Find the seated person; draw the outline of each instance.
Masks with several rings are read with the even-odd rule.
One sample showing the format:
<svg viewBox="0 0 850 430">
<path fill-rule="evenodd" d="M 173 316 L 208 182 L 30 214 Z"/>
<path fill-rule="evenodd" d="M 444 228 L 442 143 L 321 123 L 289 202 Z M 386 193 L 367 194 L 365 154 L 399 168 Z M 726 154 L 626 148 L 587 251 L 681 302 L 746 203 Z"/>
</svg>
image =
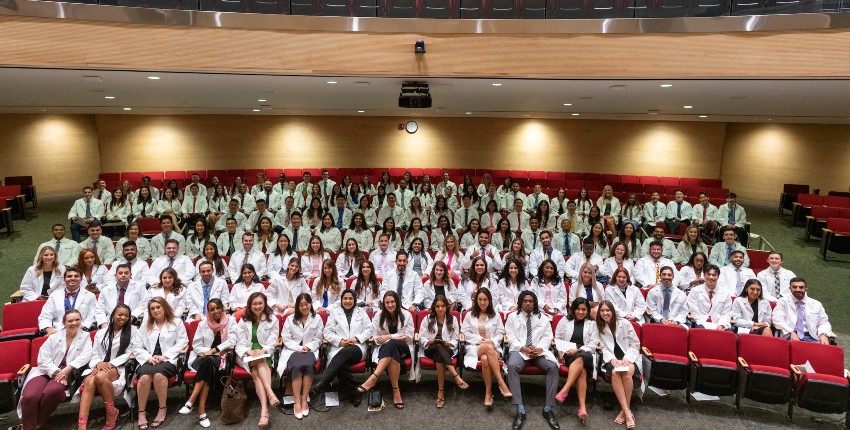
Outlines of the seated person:
<svg viewBox="0 0 850 430">
<path fill-rule="evenodd" d="M 208 203 L 204 195 L 200 195 L 199 190 L 201 188 L 206 189 L 205 187 L 201 187 L 197 184 L 190 184 L 190 194 L 186 196 L 181 209 L 184 226 L 185 225 L 193 226 L 196 220 L 205 218 L 208 211 Z"/>
<path fill-rule="evenodd" d="M 147 260 L 151 260 L 151 254 L 152 250 L 150 241 L 141 234 L 141 230 L 139 224 L 135 222 L 132 222 L 128 224 L 126 236 L 121 238 L 116 242 L 114 247 L 116 256 L 116 263 L 123 259 L 120 257 L 123 253 L 123 246 L 126 242 L 130 241 L 134 242 L 136 250 L 135 254 L 139 261 L 147 262 Z"/>
<path fill-rule="evenodd" d="M 95 294 L 98 294 L 99 288 L 105 283 L 108 272 L 105 266 L 101 264 L 100 260 L 94 250 L 87 248 L 80 250 L 80 255 L 76 266 L 80 271 L 82 278 L 81 283 L 83 288 Z"/>
<path fill-rule="evenodd" d="M 58 263 L 64 266 L 74 265 L 79 255 L 79 247 L 78 243 L 65 237 L 65 226 L 62 224 L 54 224 L 52 228 L 52 239 L 39 245 L 33 262 L 36 263 L 43 247 L 49 246 L 53 248 L 57 258 Z"/>
<path fill-rule="evenodd" d="M 749 258 L 746 252 L 746 248 L 741 244 L 737 242 L 737 235 L 735 229 L 730 227 L 725 227 L 722 235 L 723 241 L 715 244 L 712 248 L 709 257 L 709 263 L 713 264 L 719 267 L 729 265 L 733 251 L 739 251 L 743 253 L 744 257 L 743 267 L 749 267 Z"/>
<path fill-rule="evenodd" d="M 634 270 L 635 276 L 635 282 L 643 288 L 651 288 L 657 285 L 662 279 L 661 272 L 663 267 L 671 267 L 675 276 L 675 264 L 669 259 L 662 256 L 663 243 L 659 241 L 652 241 L 648 248 L 648 253 L 641 258 L 636 262 Z"/>
<path fill-rule="evenodd" d="M 302 217 L 300 212 L 295 211 L 291 214 L 289 227 L 288 227 L 283 231 L 291 240 L 291 244 L 294 251 L 305 251 L 309 245 L 311 234 L 310 229 L 302 226 Z"/>
<path fill-rule="evenodd" d="M 256 269 L 257 275 L 268 280 L 268 274 L 266 266 L 266 257 L 264 253 L 254 248 L 254 235 L 249 232 L 243 232 L 241 240 L 241 248 L 233 253 L 228 264 L 228 271 L 230 280 L 235 280 L 240 278 L 241 268 L 246 264 L 250 264 Z"/>
<path fill-rule="evenodd" d="M 666 222 L 667 216 L 667 207 L 664 203 L 660 201 L 660 195 L 657 191 L 652 193 L 650 201 L 644 204 L 643 209 L 644 224 L 643 225 L 644 230 L 648 232 L 653 231 L 659 222 Z"/>
<path fill-rule="evenodd" d="M 719 268 L 713 265 L 709 265 L 705 274 L 705 283 L 691 289 L 688 298 L 689 317 L 694 321 L 694 327 L 721 330 L 727 330 L 730 326 L 730 313 L 732 302 L 727 291 L 718 284 Z"/>
<path fill-rule="evenodd" d="M 467 250 L 462 260 L 461 264 L 464 270 L 470 270 L 472 261 L 477 257 L 481 257 L 485 259 L 488 268 L 491 274 L 495 274 L 501 270 L 503 266 L 499 250 L 489 243 L 490 233 L 486 230 L 480 230 L 478 233 L 478 241 L 477 246 L 470 246 Z"/>
<path fill-rule="evenodd" d="M 80 228 L 88 227 L 93 221 L 98 220 L 105 215 L 105 207 L 104 202 L 93 197 L 93 189 L 89 186 L 83 187 L 83 197 L 75 201 L 67 217 L 71 224 L 71 229 L 73 240 L 79 243 L 81 241 Z"/>
<path fill-rule="evenodd" d="M 70 267 L 65 270 L 64 278 L 65 288 L 57 290 L 49 294 L 38 318 L 38 328 L 50 335 L 63 328 L 66 313 L 74 309 L 78 311 L 81 319 L 82 327 L 91 327 L 95 319 L 95 312 L 97 299 L 94 294 L 81 288 L 82 273 L 75 267 Z"/>
<path fill-rule="evenodd" d="M 543 261 L 548 260 L 552 260 L 557 266 L 559 276 L 563 279 L 566 271 L 564 258 L 560 250 L 552 246 L 552 233 L 548 230 L 542 230 L 539 235 L 541 246 L 532 251 L 528 258 L 528 263 L 530 268 L 539 268 Z M 500 265 L 494 273 L 501 269 L 502 265 Z"/>
<path fill-rule="evenodd" d="M 582 266 L 589 262 L 592 265 L 597 267 L 597 268 L 603 264 L 603 259 L 597 254 L 594 251 L 595 246 L 591 238 L 585 238 L 582 247 L 582 253 L 574 253 L 566 263 L 565 266 L 565 274 L 568 279 L 577 279 L 579 275 L 579 271 Z"/>
<path fill-rule="evenodd" d="M 628 272 L 625 268 L 617 268 L 611 277 L 611 282 L 605 290 L 605 300 L 611 301 L 618 315 L 632 322 L 643 323 L 644 317 L 647 306 L 645 299 L 639 288 L 631 283 L 631 278 Z"/>
<path fill-rule="evenodd" d="M 528 228 L 523 230 L 521 236 L 525 245 L 525 254 L 531 254 L 535 250 L 542 247 L 540 239 L 541 232 L 539 220 L 536 218 L 530 218 L 528 224 Z"/>
<path fill-rule="evenodd" d="M 217 248 L 221 254 L 230 257 L 240 247 L 242 231 L 239 227 L 238 220 L 232 217 L 226 219 L 226 229 L 219 234 L 216 243 Z"/>
<path fill-rule="evenodd" d="M 165 245 L 168 240 L 175 240 L 178 244 L 178 252 L 181 256 L 185 254 L 185 237 L 174 230 L 175 225 L 171 216 L 167 215 L 160 216 L 160 224 L 162 231 L 151 239 L 151 258 L 155 259 L 164 255 L 165 253 Z"/>
<path fill-rule="evenodd" d="M 670 266 L 663 266 L 660 271 L 660 283 L 651 289 L 647 295 L 646 301 L 651 313 L 651 322 L 669 325 L 685 325 L 688 311 L 687 298 L 684 292 L 677 288 L 673 285 L 674 273 L 674 268 Z"/>
<path fill-rule="evenodd" d="M 89 237 L 78 245 L 82 249 L 87 248 L 95 250 L 102 264 L 111 264 L 115 258 L 115 251 L 110 239 L 102 236 L 102 226 L 98 220 L 94 220 L 90 225 L 88 231 Z"/>
<path fill-rule="evenodd" d="M 65 266 L 61 264 L 57 261 L 55 249 L 50 246 L 46 246 L 40 248 L 35 265 L 28 268 L 20 285 L 20 291 L 22 294 L 22 301 L 46 300 L 50 293 L 60 288 L 64 288 L 64 278 Z"/>
<path fill-rule="evenodd" d="M 195 268 L 192 260 L 178 252 L 179 246 L 179 242 L 174 239 L 170 239 L 165 243 L 164 254 L 153 261 L 147 275 L 147 285 L 153 285 L 159 282 L 160 275 L 162 271 L 168 268 L 172 268 L 177 271 L 179 278 L 187 282 L 195 277 Z"/>
<path fill-rule="evenodd" d="M 594 336 L 593 332 L 596 328 L 595 320 L 589 317 L 589 304 L 586 298 L 578 298 L 572 302 L 568 315 L 560 320 L 555 331 L 554 339 L 570 343 L 575 347 L 564 351 L 557 351 L 560 364 L 569 367 L 568 377 L 565 384 L 555 397 L 559 404 L 566 400 L 571 387 L 575 385 L 579 404 L 578 419 L 584 423 L 587 419 L 587 412 L 586 401 L 588 375 L 594 375 L 594 366 L 595 346 L 589 343 Z"/>
<path fill-rule="evenodd" d="M 130 312 L 129 318 L 133 316 L 133 311 L 144 306 L 143 302 L 146 295 L 146 286 L 144 282 L 139 282 L 132 279 L 132 274 L 130 265 L 125 263 L 115 265 L 116 270 L 112 280 L 103 287 L 97 299 L 97 303 L 95 307 L 95 320 L 98 327 L 104 328 L 110 321 L 110 317 L 117 306 L 124 305 L 130 308 Z"/>
<path fill-rule="evenodd" d="M 215 276 L 215 267 L 213 263 L 209 261 L 202 261 L 198 268 L 199 274 L 198 280 L 189 283 L 187 294 L 188 319 L 203 320 L 207 315 L 207 310 L 210 300 L 214 299 L 218 299 L 225 310 L 229 308 L 229 291 L 226 281 L 219 277 Z"/>
<path fill-rule="evenodd" d="M 247 216 L 239 210 L 239 203 L 237 199 L 231 198 L 229 201 L 227 211 L 222 214 L 215 225 L 215 229 L 217 233 L 223 233 L 226 229 L 226 224 L 227 220 L 233 218 L 236 222 L 237 226 L 241 228 L 247 223 Z"/>
<path fill-rule="evenodd" d="M 684 193 L 682 189 L 677 189 L 674 194 L 675 198 L 668 203 L 666 213 L 667 215 L 666 222 L 668 230 L 671 234 L 678 234 L 680 224 L 690 225 L 692 214 L 692 205 L 688 202 L 684 200 Z"/>
<path fill-rule="evenodd" d="M 783 297 L 790 295 L 790 280 L 797 276 L 792 271 L 782 267 L 783 258 L 783 254 L 777 251 L 773 251 L 768 254 L 767 260 L 770 267 L 759 272 L 757 276 L 763 287 L 763 294 L 766 299 L 770 301 L 777 301 Z"/>
<path fill-rule="evenodd" d="M 658 241 L 662 243 L 662 255 L 664 258 L 672 260 L 674 258 L 676 251 L 676 247 L 673 242 L 665 237 L 665 232 L 663 226 L 655 226 L 652 231 L 652 237 L 649 237 L 643 241 L 641 248 L 641 255 L 644 256 L 648 255 L 649 251 L 649 247 L 651 243 Z"/>
<path fill-rule="evenodd" d="M 772 310 L 770 303 L 763 297 L 761 283 L 756 279 L 751 279 L 747 281 L 743 290 L 736 300 L 733 301 L 730 315 L 732 323 L 739 334 L 743 328 L 745 333 L 768 336 L 773 336 L 773 332 L 771 328 Z"/>
<path fill-rule="evenodd" d="M 704 243 L 698 227 L 693 225 L 688 227 L 682 240 L 676 247 L 676 251 L 672 260 L 677 264 L 687 264 L 693 254 L 698 253 L 708 254 L 708 246 Z"/>
<path fill-rule="evenodd" d="M 773 324 L 780 330 L 783 337 L 792 341 L 799 341 L 818 342 L 822 344 L 829 344 L 829 338 L 832 334 L 832 328 L 825 310 L 820 302 L 808 296 L 808 289 L 806 281 L 800 277 L 794 277 L 790 282 L 791 296 L 786 296 L 779 300 L 773 311 Z"/>
<path fill-rule="evenodd" d="M 581 238 L 573 230 L 573 225 L 569 218 L 561 217 L 559 222 L 560 230 L 556 233 L 553 234 L 553 247 L 561 251 L 562 256 L 567 257 L 581 253 Z"/>
<path fill-rule="evenodd" d="M 743 266 L 745 253 L 738 251 L 733 251 L 729 264 L 720 269 L 720 285 L 731 295 L 738 295 L 742 292 L 745 282 L 750 279 L 757 279 L 752 270 Z"/>
<path fill-rule="evenodd" d="M 704 234 L 706 238 L 711 238 L 712 242 L 716 234 L 717 226 L 717 207 L 711 204 L 709 196 L 704 192 L 699 192 L 699 203 L 694 205 L 692 208 L 692 223 L 697 226 L 702 234 Z"/>
<path fill-rule="evenodd" d="M 733 228 L 742 245 L 746 248 L 748 241 L 748 234 L 745 228 L 747 222 L 745 209 L 736 203 L 736 193 L 729 192 L 726 197 L 727 204 L 723 205 L 719 207 L 716 216 L 716 220 L 719 225 L 726 227 L 719 230 L 724 232 L 726 228 Z"/>
</svg>

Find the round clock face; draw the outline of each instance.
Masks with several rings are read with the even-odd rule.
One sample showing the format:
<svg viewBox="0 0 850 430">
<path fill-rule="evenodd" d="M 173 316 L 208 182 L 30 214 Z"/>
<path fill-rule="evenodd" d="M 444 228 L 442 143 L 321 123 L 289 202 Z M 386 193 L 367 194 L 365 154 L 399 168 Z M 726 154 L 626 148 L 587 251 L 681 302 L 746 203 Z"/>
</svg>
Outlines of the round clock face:
<svg viewBox="0 0 850 430">
<path fill-rule="evenodd" d="M 406 131 L 411 134 L 415 133 L 418 129 L 418 124 L 414 121 L 408 121 L 405 126 Z"/>
</svg>

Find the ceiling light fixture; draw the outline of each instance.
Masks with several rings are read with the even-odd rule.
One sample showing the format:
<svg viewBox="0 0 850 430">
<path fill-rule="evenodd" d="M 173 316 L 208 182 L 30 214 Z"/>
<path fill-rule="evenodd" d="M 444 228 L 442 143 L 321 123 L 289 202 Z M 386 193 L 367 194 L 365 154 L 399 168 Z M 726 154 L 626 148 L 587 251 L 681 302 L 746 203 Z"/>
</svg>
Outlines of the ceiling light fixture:
<svg viewBox="0 0 850 430">
<path fill-rule="evenodd" d="M 113 96 L 106 96 L 103 98 L 110 100 L 112 100 L 116 98 Z"/>
<path fill-rule="evenodd" d="M 160 80 L 160 77 L 156 76 L 148 76 L 147 79 L 152 80 Z"/>
<path fill-rule="evenodd" d="M 472 115 L 472 112 L 465 112 L 466 115 Z M 850 119 L 849 117 L 848 119 Z"/>
<path fill-rule="evenodd" d="M 578 116 L 581 114 L 577 113 L 573 113 L 570 115 L 574 116 Z"/>
<path fill-rule="evenodd" d="M 328 81 L 325 83 L 330 84 L 336 84 L 339 82 L 335 81 Z"/>
<path fill-rule="evenodd" d="M 699 118 L 706 118 L 709 116 L 705 115 L 699 115 Z"/>
<path fill-rule="evenodd" d="M 660 84 L 660 87 L 665 88 L 673 87 L 672 86 L 672 84 Z"/>
<path fill-rule="evenodd" d="M 572 103 L 565 103 L 562 105 L 567 106 L 572 106 Z"/>
<path fill-rule="evenodd" d="M 356 112 L 361 113 L 365 113 L 365 110 L 359 110 Z"/>
<path fill-rule="evenodd" d="M 261 102 L 267 102 L 267 100 L 265 99 L 259 99 L 256 101 Z"/>
<path fill-rule="evenodd" d="M 502 83 L 491 83 L 491 85 L 497 87 L 502 86 Z"/>
<path fill-rule="evenodd" d="M 253 112 L 259 112 L 262 110 L 260 109 L 252 109 Z"/>
<path fill-rule="evenodd" d="M 691 105 L 686 105 L 682 107 L 685 109 L 691 109 L 694 107 Z"/>
<path fill-rule="evenodd" d="M 129 107 L 124 107 L 123 110 L 126 111 L 130 111 L 133 109 Z"/>
</svg>

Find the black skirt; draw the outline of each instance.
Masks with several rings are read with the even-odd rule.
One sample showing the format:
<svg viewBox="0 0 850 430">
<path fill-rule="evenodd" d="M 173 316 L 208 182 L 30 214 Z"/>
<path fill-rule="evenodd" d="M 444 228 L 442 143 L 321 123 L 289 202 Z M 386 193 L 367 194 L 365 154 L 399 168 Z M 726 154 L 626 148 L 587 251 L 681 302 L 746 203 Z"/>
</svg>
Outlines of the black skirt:
<svg viewBox="0 0 850 430">
<path fill-rule="evenodd" d="M 148 363 L 144 363 L 137 369 L 136 374 L 137 377 L 148 375 L 162 374 L 167 378 L 171 378 L 176 376 L 178 371 L 175 365 L 169 362 L 162 362 L 155 365 Z"/>
<path fill-rule="evenodd" d="M 407 371 L 405 360 L 411 356 L 410 348 L 407 344 L 400 340 L 396 339 L 392 339 L 381 345 L 378 352 L 378 360 L 388 357 L 392 357 L 392 359 L 400 364 L 402 373 Z"/>
<path fill-rule="evenodd" d="M 294 352 L 289 358 L 287 362 L 286 368 L 292 378 L 297 378 L 303 376 L 313 376 L 315 372 L 315 367 L 316 359 L 314 353 L 310 352 Z"/>
<path fill-rule="evenodd" d="M 588 376 L 593 376 L 593 357 L 591 353 L 583 350 L 579 350 L 576 354 L 572 355 L 568 355 L 564 352 L 563 357 L 565 362 L 565 366 L 569 367 L 574 361 L 580 357 L 583 359 L 583 367 L 585 371 Z"/>
<path fill-rule="evenodd" d="M 202 356 L 197 357 L 190 367 L 196 370 L 196 381 L 203 381 L 212 386 L 218 379 L 219 369 L 221 362 L 221 357 L 216 354 L 204 357 Z"/>
</svg>

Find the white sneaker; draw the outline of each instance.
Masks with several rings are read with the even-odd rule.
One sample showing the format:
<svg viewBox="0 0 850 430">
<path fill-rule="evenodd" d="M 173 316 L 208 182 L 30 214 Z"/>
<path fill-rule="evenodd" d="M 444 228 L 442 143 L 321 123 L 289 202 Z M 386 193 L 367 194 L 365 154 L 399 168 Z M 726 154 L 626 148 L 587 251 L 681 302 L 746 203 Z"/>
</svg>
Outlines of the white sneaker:
<svg viewBox="0 0 850 430">
<path fill-rule="evenodd" d="M 199 425 L 204 428 L 209 428 L 211 425 L 211 423 L 207 416 L 207 414 L 204 414 L 199 416 Z"/>
<path fill-rule="evenodd" d="M 193 404 L 188 402 L 184 404 L 184 406 L 177 412 L 182 415 L 186 415 L 191 413 L 193 409 Z"/>
</svg>

